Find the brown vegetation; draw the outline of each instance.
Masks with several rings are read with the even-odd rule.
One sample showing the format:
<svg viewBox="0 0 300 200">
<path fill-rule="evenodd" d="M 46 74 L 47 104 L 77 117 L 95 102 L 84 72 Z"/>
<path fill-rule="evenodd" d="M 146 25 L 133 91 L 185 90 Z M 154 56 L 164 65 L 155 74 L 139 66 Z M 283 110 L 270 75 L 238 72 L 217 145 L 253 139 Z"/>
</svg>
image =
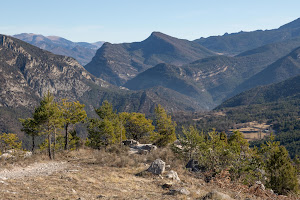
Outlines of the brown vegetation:
<svg viewBox="0 0 300 200">
<path fill-rule="evenodd" d="M 226 172 L 222 173 L 210 182 L 207 183 L 193 173 L 186 170 L 182 161 L 178 160 L 171 150 L 167 148 L 145 155 L 134 154 L 132 155 L 128 154 L 128 149 L 124 147 L 120 149 L 119 146 L 111 146 L 106 151 L 102 150 L 82 149 L 75 151 L 67 151 L 58 153 L 55 161 L 49 161 L 46 155 L 38 154 L 26 159 L 20 158 L 19 160 L 15 158 L 1 161 L 1 167 L 12 170 L 17 169 L 25 171 L 32 166 L 43 164 L 62 165 L 57 170 L 47 174 L 39 174 L 37 169 L 36 176 L 26 174 L 21 177 L 0 180 L 0 199 L 10 200 L 11 199 L 98 199 L 200 199 L 211 191 L 215 190 L 228 195 L 232 198 L 237 199 L 267 199 L 261 194 L 268 193 L 268 190 L 264 191 L 251 191 L 249 187 L 245 186 L 229 181 Z M 147 169 L 150 163 L 157 158 L 160 158 L 165 161 L 167 166 L 166 170 L 176 170 L 182 182 L 175 182 L 162 176 L 137 176 L 137 174 Z M 171 183 L 171 188 L 185 188 L 190 191 L 190 195 L 176 194 L 176 196 L 169 194 L 169 188 L 162 188 L 162 185 Z M 291 197 L 281 198 L 275 195 L 275 199 L 294 199 Z"/>
</svg>

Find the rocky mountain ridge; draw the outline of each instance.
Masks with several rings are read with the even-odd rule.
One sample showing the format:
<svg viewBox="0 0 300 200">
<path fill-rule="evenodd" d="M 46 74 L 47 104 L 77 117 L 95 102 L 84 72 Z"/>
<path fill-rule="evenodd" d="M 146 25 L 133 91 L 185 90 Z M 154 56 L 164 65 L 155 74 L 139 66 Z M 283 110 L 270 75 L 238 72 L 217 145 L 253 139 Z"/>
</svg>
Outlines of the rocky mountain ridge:
<svg viewBox="0 0 300 200">
<path fill-rule="evenodd" d="M 42 51 L 38 48 L 27 44 L 19 40 L 4 35 L 0 35 L 0 44 L 1 74 L 3 83 L 1 88 L 2 100 L 2 104 L 7 106 L 14 105 L 15 108 L 19 104 L 27 107 L 28 103 L 23 102 L 18 102 L 17 99 L 22 100 L 26 100 L 22 96 L 33 96 L 32 92 L 38 99 L 48 90 L 54 94 L 61 97 L 67 97 L 70 99 L 76 99 L 82 96 L 87 91 L 91 89 L 92 84 L 102 87 L 109 87 L 109 84 L 102 80 L 88 73 L 75 59 L 68 57 L 55 55 L 46 51 Z M 31 92 L 26 92 L 28 88 Z M 21 88 L 27 88 L 24 90 Z"/>
<path fill-rule="evenodd" d="M 263 70 L 247 80 L 236 89 L 235 93 L 239 93 L 241 91 L 258 86 L 266 85 L 283 81 L 292 77 L 296 75 L 300 74 L 300 47 L 298 48 L 297 48 L 287 55 L 281 58 L 267 67 Z"/>
<path fill-rule="evenodd" d="M 101 47 L 104 42 L 99 41 L 99 42 L 92 43 L 82 42 L 73 42 L 64 38 L 56 36 L 45 36 L 37 34 L 29 33 L 22 33 L 20 34 L 14 35 L 12 36 L 16 38 L 31 44 L 40 48 L 51 52 L 55 54 L 67 56 L 75 58 L 81 65 L 84 65 L 91 61 L 96 52 L 97 49 Z"/>
<path fill-rule="evenodd" d="M 181 65 L 206 57 L 216 55 L 207 49 L 196 43 L 187 40 L 179 39 L 169 36 L 159 32 L 153 32 L 147 39 L 141 42 L 127 43 L 117 44 L 105 43 L 97 52 L 95 56 L 90 63 L 88 63 L 85 67 L 88 71 L 97 77 L 99 77 L 115 85 L 123 85 L 126 81 L 131 79 L 140 73 L 160 63 L 168 63 L 176 65 Z"/>
<path fill-rule="evenodd" d="M 203 109 L 203 106 L 187 96 L 181 94 L 167 88 L 157 87 L 139 91 L 132 91 L 114 86 L 99 78 L 97 78 L 88 72 L 73 58 L 53 54 L 15 38 L 3 35 L 0 35 L 0 82 L 1 86 L 0 91 L 0 130 L 6 132 L 20 133 L 21 128 L 18 119 L 29 116 L 35 106 L 37 106 L 42 96 L 48 91 L 54 94 L 57 100 L 63 98 L 67 98 L 72 101 L 77 100 L 86 105 L 86 109 L 90 116 L 93 114 L 94 108 L 99 107 L 105 99 L 113 103 L 115 109 L 119 111 L 136 112 L 141 112 L 148 113 L 152 112 L 157 104 L 163 105 L 168 111 L 189 110 L 194 110 Z"/>
<path fill-rule="evenodd" d="M 164 64 L 160 64 L 141 73 L 134 78 L 125 83 L 124 86 L 132 90 L 141 90 L 153 87 L 161 86 L 171 89 L 195 99 L 195 101 L 200 101 L 210 109 L 220 104 L 226 99 L 231 97 L 242 91 L 249 89 L 250 88 L 242 85 L 249 79 L 250 80 L 269 66 L 276 62 L 284 56 L 288 54 L 296 48 L 300 46 L 300 39 L 295 39 L 283 42 L 266 45 L 253 50 L 248 51 L 234 57 L 222 56 L 214 56 L 196 61 L 186 65 L 179 66 Z M 284 78 L 288 78 L 294 75 L 297 71 L 295 70 L 285 74 Z M 275 76 L 272 82 L 277 79 Z M 272 83 L 270 80 L 268 83 Z M 281 79 L 276 80 L 280 81 Z"/>
<path fill-rule="evenodd" d="M 236 55 L 245 51 L 259 47 L 264 45 L 273 43 L 283 41 L 289 40 L 300 36 L 300 18 L 295 20 L 276 29 L 268 30 L 259 30 L 247 32 L 241 31 L 237 33 L 233 33 L 229 34 L 227 33 L 221 36 L 212 36 L 205 38 L 200 38 L 194 41 L 213 51 L 225 54 L 226 55 Z"/>
<path fill-rule="evenodd" d="M 259 86 L 247 91 L 241 93 L 231 98 L 224 102 L 219 106 L 215 109 L 227 108 L 225 107 L 231 107 L 246 106 L 256 104 L 266 104 L 266 103 L 282 101 L 295 100 L 299 101 L 300 99 L 300 75 L 296 76 L 288 79 L 278 83 L 274 83 L 269 85 L 263 86 Z"/>
</svg>

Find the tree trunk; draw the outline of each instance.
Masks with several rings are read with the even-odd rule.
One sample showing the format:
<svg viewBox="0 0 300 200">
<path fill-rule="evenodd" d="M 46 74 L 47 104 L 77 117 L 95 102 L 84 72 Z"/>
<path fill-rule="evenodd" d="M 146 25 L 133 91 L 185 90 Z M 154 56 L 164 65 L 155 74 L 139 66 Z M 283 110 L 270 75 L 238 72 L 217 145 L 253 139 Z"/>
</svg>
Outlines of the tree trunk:
<svg viewBox="0 0 300 200">
<path fill-rule="evenodd" d="M 69 148 L 69 141 L 68 132 L 68 128 L 69 124 L 67 123 L 65 126 L 65 148 L 63 149 L 68 150 Z"/>
<path fill-rule="evenodd" d="M 56 127 L 54 130 L 54 140 L 53 144 L 54 142 L 53 153 L 53 159 L 55 159 L 55 155 L 56 145 Z"/>
<path fill-rule="evenodd" d="M 120 126 L 120 146 L 122 149 L 122 126 L 123 126 L 121 121 Z"/>
<path fill-rule="evenodd" d="M 49 158 L 52 160 L 53 159 L 52 155 L 51 146 L 51 134 L 49 131 L 48 136 L 48 150 Z"/>
<path fill-rule="evenodd" d="M 32 135 L 32 153 L 34 153 L 35 149 L 35 135 Z"/>
</svg>

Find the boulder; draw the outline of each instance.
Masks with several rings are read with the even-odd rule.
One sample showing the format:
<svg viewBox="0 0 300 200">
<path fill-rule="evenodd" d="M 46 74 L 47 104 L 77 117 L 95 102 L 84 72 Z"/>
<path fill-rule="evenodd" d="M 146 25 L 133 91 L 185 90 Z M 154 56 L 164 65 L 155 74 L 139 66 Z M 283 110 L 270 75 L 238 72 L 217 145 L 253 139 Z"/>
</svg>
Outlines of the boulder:
<svg viewBox="0 0 300 200">
<path fill-rule="evenodd" d="M 129 152 L 132 154 L 136 154 L 136 153 L 144 155 L 149 153 L 149 152 L 153 151 L 157 149 L 157 146 L 156 146 L 152 144 L 138 144 L 140 143 L 135 144 L 134 141 L 132 144 L 131 142 L 129 146 L 130 148 Z M 123 141 L 123 144 L 129 144 L 129 142 L 125 143 L 127 142 Z"/>
<path fill-rule="evenodd" d="M 263 185 L 261 181 L 256 181 L 256 185 L 260 187 L 260 189 L 265 190 L 265 186 Z"/>
<path fill-rule="evenodd" d="M 8 158 L 15 157 L 9 153 L 3 153 L 0 157 L 1 158 L 7 159 Z"/>
<path fill-rule="evenodd" d="M 150 144 L 145 144 L 139 147 L 139 148 L 143 150 L 147 150 L 149 152 L 155 150 L 157 150 L 157 146 Z"/>
<path fill-rule="evenodd" d="M 164 189 L 168 189 L 172 187 L 174 185 L 171 183 L 166 183 L 162 185 L 163 190 Z"/>
<path fill-rule="evenodd" d="M 180 178 L 178 176 L 177 172 L 176 172 L 172 170 L 170 171 L 166 174 L 166 178 L 167 178 L 171 179 L 175 181 L 180 181 Z"/>
<path fill-rule="evenodd" d="M 200 169 L 199 162 L 196 160 L 193 159 L 189 160 L 189 161 L 186 166 L 186 168 L 194 172 L 196 172 L 200 171 Z"/>
<path fill-rule="evenodd" d="M 262 181 L 256 181 L 256 183 L 252 186 L 249 188 L 249 192 L 256 195 L 257 196 L 263 197 L 265 196 L 267 191 L 265 191 L 265 186 L 260 182 Z"/>
<path fill-rule="evenodd" d="M 147 170 L 147 171 L 157 175 L 163 174 L 165 170 L 165 162 L 160 159 L 156 159 L 156 160 L 152 162 L 150 166 Z"/>
<path fill-rule="evenodd" d="M 232 198 L 228 195 L 217 191 L 215 190 L 214 190 L 210 192 L 205 195 L 204 197 L 200 198 L 200 200 L 217 200 L 215 199 L 220 200 L 233 200 L 233 198 Z"/>
<path fill-rule="evenodd" d="M 129 140 L 125 140 L 121 142 L 126 146 L 134 146 L 139 145 L 139 142 L 135 140 L 131 139 L 127 139 Z"/>
<path fill-rule="evenodd" d="M 9 150 L 8 150 L 4 153 L 13 154 L 17 152 L 15 149 L 11 149 Z"/>
<path fill-rule="evenodd" d="M 138 153 L 142 155 L 146 155 L 150 152 L 148 150 L 140 149 L 138 149 Z"/>
<path fill-rule="evenodd" d="M 176 194 L 190 195 L 190 193 L 187 189 L 183 188 L 176 188 L 178 189 L 173 189 L 169 191 L 169 195 L 178 195 Z"/>
<path fill-rule="evenodd" d="M 24 158 L 27 158 L 32 156 L 32 152 L 30 151 L 26 151 L 24 155 Z"/>
</svg>

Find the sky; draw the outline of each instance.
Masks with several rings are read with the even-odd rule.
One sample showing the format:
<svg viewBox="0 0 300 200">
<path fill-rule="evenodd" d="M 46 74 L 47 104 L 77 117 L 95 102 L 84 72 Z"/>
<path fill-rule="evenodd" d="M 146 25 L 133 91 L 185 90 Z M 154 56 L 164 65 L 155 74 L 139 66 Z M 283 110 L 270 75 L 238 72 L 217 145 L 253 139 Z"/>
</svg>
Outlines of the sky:
<svg viewBox="0 0 300 200">
<path fill-rule="evenodd" d="M 191 40 L 216 35 L 221 35 L 232 32 L 272 29 L 276 28 L 300 17 L 300 0 L 183 0 L 53 0 L 49 1 L 45 0 L 1 0 L 0 23 L 0 34 L 12 35 L 22 33 L 32 33 L 41 34 L 46 36 L 53 35 L 62 37 L 77 42 L 81 41 L 88 42 L 104 41 L 114 43 L 141 41 L 147 38 L 154 31 L 158 31 L 179 38 Z"/>
</svg>

